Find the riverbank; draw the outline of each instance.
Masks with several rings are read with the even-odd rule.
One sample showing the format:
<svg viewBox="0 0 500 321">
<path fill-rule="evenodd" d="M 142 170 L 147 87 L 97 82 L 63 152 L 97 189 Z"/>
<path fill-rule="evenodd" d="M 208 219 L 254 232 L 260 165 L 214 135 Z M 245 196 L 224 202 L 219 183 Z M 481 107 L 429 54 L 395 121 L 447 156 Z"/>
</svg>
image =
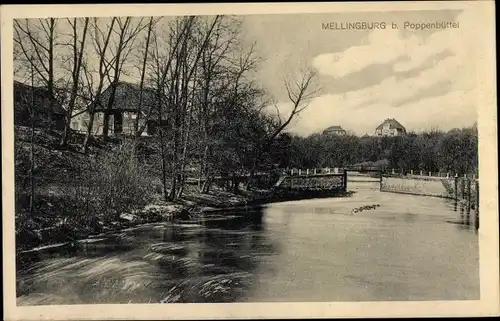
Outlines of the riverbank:
<svg viewBox="0 0 500 321">
<path fill-rule="evenodd" d="M 219 218 L 228 212 L 216 213 L 204 224 L 146 224 L 89 239 L 89 244 L 82 243 L 78 250 L 73 252 L 68 247 L 23 256 L 18 260 L 17 291 L 17 306 L 37 305 L 102 303 L 109 304 L 132 303 L 274 302 L 286 300 L 345 301 L 362 301 L 403 299 L 407 300 L 476 299 L 479 294 L 477 235 L 472 229 L 457 225 L 461 217 L 447 201 L 434 197 L 419 197 L 399 194 L 379 193 L 377 184 L 352 183 L 350 188 L 358 192 L 352 197 L 266 205 L 262 210 L 250 211 L 263 217 L 262 221 L 241 219 L 247 211 L 229 213 L 227 221 Z M 325 291 L 317 291 L 318 284 L 322 284 Z M 367 281 L 374 289 L 366 291 Z M 446 260 L 435 259 L 444 256 Z M 291 279 L 298 281 L 290 284 Z"/>
<path fill-rule="evenodd" d="M 457 200 L 460 204 L 469 206 L 474 209 L 478 206 L 479 183 L 476 179 L 469 177 L 442 177 L 410 175 L 404 176 L 384 176 L 381 181 L 380 190 L 386 192 L 400 193 L 424 196 L 430 196 Z"/>
<path fill-rule="evenodd" d="M 171 202 L 164 201 L 160 171 L 157 167 L 159 163 L 151 154 L 152 145 L 142 140 L 134 149 L 129 151 L 127 146 L 117 138 L 106 140 L 93 140 L 86 154 L 78 150 L 78 141 L 72 141 L 64 148 L 59 148 L 60 133 L 37 129 L 34 145 L 34 167 L 30 168 L 32 145 L 26 128 L 16 127 L 16 173 L 15 214 L 16 252 L 35 251 L 60 244 L 75 244 L 92 236 L 121 230 L 142 224 L 176 220 L 195 220 L 203 212 L 227 210 L 233 207 L 256 206 L 268 203 L 292 200 L 341 196 L 350 194 L 340 191 L 321 190 L 249 189 L 243 183 L 235 193 L 233 187 L 226 189 L 220 184 L 214 183 L 208 193 L 201 193 L 198 184 L 184 184 L 182 195 Z M 30 199 L 32 183 L 34 194 L 32 209 Z M 84 138 L 74 135 L 75 140 Z"/>
<path fill-rule="evenodd" d="M 16 253 L 34 252 L 59 246 L 75 245 L 82 240 L 88 239 L 104 233 L 111 233 L 141 225 L 150 223 L 169 222 L 178 220 L 187 221 L 193 221 L 198 219 L 200 215 L 207 213 L 220 213 L 244 207 L 256 207 L 271 203 L 305 199 L 333 197 L 344 197 L 351 196 L 354 192 L 334 191 L 294 190 L 296 191 L 285 190 L 265 189 L 243 190 L 236 194 L 215 188 L 210 194 L 204 194 L 197 192 L 187 192 L 184 197 L 174 202 L 168 202 L 160 201 L 146 205 L 143 209 L 129 213 L 122 213 L 117 220 L 109 221 L 98 221 L 83 228 L 77 225 L 55 223 L 51 226 L 31 231 L 29 239 L 25 234 L 22 238 L 24 242 L 16 242 Z M 21 233 L 24 231 L 16 231 L 16 235 Z"/>
<path fill-rule="evenodd" d="M 211 193 L 205 194 L 189 192 L 182 198 L 173 202 L 161 201 L 159 197 L 139 210 L 132 211 L 128 213 L 121 213 L 115 220 L 105 220 L 93 218 L 89 218 L 88 223 L 84 226 L 79 222 L 64 220 L 64 212 L 70 210 L 70 206 L 62 197 L 56 200 L 52 197 L 45 200 L 44 206 L 51 210 L 51 215 L 38 215 L 36 221 L 42 227 L 37 229 L 32 223 L 16 227 L 16 249 L 17 253 L 40 250 L 57 244 L 76 243 L 80 240 L 104 233 L 110 233 L 142 224 L 174 220 L 175 219 L 189 220 L 206 210 L 219 209 L 247 204 L 252 201 L 256 193 L 244 192 L 237 194 L 230 193 L 215 189 Z M 17 213 L 15 220 L 31 222 L 23 213 Z M 38 209 L 47 212 L 44 208 L 39 207 Z M 260 190 L 258 195 L 264 193 Z"/>
</svg>

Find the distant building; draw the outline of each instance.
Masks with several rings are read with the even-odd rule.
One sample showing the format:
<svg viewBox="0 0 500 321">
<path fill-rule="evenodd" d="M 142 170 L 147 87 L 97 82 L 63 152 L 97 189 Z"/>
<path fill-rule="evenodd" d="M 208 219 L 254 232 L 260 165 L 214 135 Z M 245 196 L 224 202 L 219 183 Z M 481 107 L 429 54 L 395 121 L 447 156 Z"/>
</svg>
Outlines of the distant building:
<svg viewBox="0 0 500 321">
<path fill-rule="evenodd" d="M 398 122 L 398 121 L 393 118 L 387 118 L 389 119 L 385 119 L 383 123 L 378 126 L 375 131 L 375 136 L 401 136 L 406 135 L 406 131 L 405 127 Z"/>
<path fill-rule="evenodd" d="M 340 126 L 331 126 L 323 131 L 323 134 L 334 135 L 344 136 L 346 135 L 346 131 Z"/>
<path fill-rule="evenodd" d="M 54 97 L 50 97 L 49 90 L 45 87 L 34 87 L 14 80 L 14 97 L 13 101 L 14 107 L 14 124 L 20 126 L 31 126 L 33 111 L 35 112 L 35 127 L 43 127 L 60 130 L 64 128 L 66 111 Z"/>
<path fill-rule="evenodd" d="M 114 135 L 118 134 L 133 135 L 135 122 L 139 112 L 140 90 L 139 85 L 125 82 L 119 82 L 116 86 L 115 96 L 109 114 L 109 134 Z M 142 102 L 140 111 L 141 115 L 139 123 L 140 128 L 145 127 L 144 135 L 151 134 L 156 128 L 157 122 L 154 107 L 156 100 L 154 90 L 149 88 L 143 88 Z M 111 93 L 112 87 L 110 86 L 102 92 L 100 99 L 95 101 L 89 106 L 88 111 L 93 109 L 94 115 L 94 120 L 92 128 L 93 135 L 103 135 L 103 130 L 104 116 L 106 111 L 109 98 Z M 72 129 L 79 131 L 87 131 L 90 115 L 87 111 L 74 116 L 71 125 Z M 148 119 L 147 125 L 143 122 Z"/>
</svg>

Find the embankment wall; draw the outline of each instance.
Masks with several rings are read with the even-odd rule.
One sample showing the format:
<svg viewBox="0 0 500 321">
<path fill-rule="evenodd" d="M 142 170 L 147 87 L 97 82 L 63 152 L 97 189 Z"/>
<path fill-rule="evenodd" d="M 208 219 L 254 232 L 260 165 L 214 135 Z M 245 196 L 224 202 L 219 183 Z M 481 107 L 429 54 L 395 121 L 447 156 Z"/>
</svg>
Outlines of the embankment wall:
<svg viewBox="0 0 500 321">
<path fill-rule="evenodd" d="M 381 178 L 380 190 L 386 192 L 391 192 L 427 196 L 431 196 L 455 199 L 461 203 L 470 204 L 471 208 L 475 208 L 478 203 L 478 189 L 479 187 L 476 180 L 474 179 L 463 177 L 456 178 L 452 177 L 429 177 L 408 175 L 403 177 L 389 177 L 385 176 Z"/>
<path fill-rule="evenodd" d="M 381 191 L 402 193 L 420 195 L 441 197 L 448 198 L 452 196 L 443 183 L 441 179 L 424 179 L 400 177 L 382 177 L 381 187 Z"/>
</svg>

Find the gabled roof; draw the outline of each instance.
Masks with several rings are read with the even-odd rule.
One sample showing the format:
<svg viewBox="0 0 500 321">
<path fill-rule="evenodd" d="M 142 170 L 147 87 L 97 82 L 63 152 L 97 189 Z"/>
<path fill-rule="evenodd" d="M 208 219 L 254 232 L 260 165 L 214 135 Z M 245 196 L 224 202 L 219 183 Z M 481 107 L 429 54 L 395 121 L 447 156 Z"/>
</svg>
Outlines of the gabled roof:
<svg viewBox="0 0 500 321">
<path fill-rule="evenodd" d="M 323 133 L 333 132 L 334 131 L 345 131 L 341 126 L 335 125 L 333 126 L 331 126 L 324 130 Z"/>
<path fill-rule="evenodd" d="M 32 102 L 32 98 L 37 112 L 59 115 L 65 115 L 66 111 L 57 100 L 53 97 L 51 97 L 47 88 L 42 86 L 38 87 L 34 86 L 34 87 L 18 81 L 14 81 L 14 109 L 18 112 L 22 112 L 29 107 L 31 108 Z M 50 103 L 52 98 L 52 104 Z"/>
<path fill-rule="evenodd" d="M 116 92 L 112 107 L 112 110 L 131 111 L 137 111 L 140 99 L 140 85 L 126 82 L 118 82 L 116 86 Z M 155 106 L 156 100 L 156 94 L 154 89 L 144 87 L 143 90 L 141 112 L 145 113 Z M 96 105 L 95 112 L 104 111 L 107 107 L 108 101 L 111 94 L 112 87 L 110 86 L 102 92 L 99 101 L 94 102 Z"/>
<path fill-rule="evenodd" d="M 382 129 L 385 124 L 389 124 L 389 128 L 392 129 L 399 129 L 406 130 L 403 125 L 401 125 L 398 121 L 393 118 L 387 118 L 389 119 L 385 119 L 383 123 L 381 124 L 376 128 L 377 130 Z"/>
</svg>

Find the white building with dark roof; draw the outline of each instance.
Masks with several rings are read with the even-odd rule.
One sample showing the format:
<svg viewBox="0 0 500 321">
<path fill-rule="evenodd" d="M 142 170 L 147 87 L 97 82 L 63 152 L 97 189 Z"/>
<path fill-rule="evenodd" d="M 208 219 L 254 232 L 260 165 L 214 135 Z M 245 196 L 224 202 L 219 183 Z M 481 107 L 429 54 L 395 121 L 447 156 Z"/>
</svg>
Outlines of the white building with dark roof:
<svg viewBox="0 0 500 321">
<path fill-rule="evenodd" d="M 107 111 L 109 114 L 109 135 L 120 134 L 133 135 L 135 122 L 139 111 L 141 114 L 139 125 L 140 128 L 145 127 L 143 135 L 148 134 L 155 129 L 157 121 L 156 110 L 154 108 L 156 101 L 154 89 L 143 87 L 142 101 L 140 104 L 140 89 L 139 85 L 125 82 L 117 82 L 116 89 L 113 101 L 110 109 L 108 111 L 108 104 L 112 89 L 111 85 L 104 90 L 98 99 L 91 103 L 86 112 L 79 112 L 74 115 L 71 125 L 72 129 L 78 131 L 86 131 L 87 129 L 90 117 L 88 110 L 93 110 L 94 116 L 92 131 L 93 135 L 102 135 L 103 131 L 104 116 Z"/>
<path fill-rule="evenodd" d="M 406 131 L 405 127 L 398 122 L 398 121 L 393 118 L 386 118 L 383 123 L 378 126 L 375 131 L 375 136 L 401 136 L 406 135 Z"/>
<path fill-rule="evenodd" d="M 335 126 L 328 127 L 328 128 L 323 131 L 323 134 L 336 135 L 342 136 L 346 135 L 346 131 L 340 126 L 335 125 Z"/>
</svg>

